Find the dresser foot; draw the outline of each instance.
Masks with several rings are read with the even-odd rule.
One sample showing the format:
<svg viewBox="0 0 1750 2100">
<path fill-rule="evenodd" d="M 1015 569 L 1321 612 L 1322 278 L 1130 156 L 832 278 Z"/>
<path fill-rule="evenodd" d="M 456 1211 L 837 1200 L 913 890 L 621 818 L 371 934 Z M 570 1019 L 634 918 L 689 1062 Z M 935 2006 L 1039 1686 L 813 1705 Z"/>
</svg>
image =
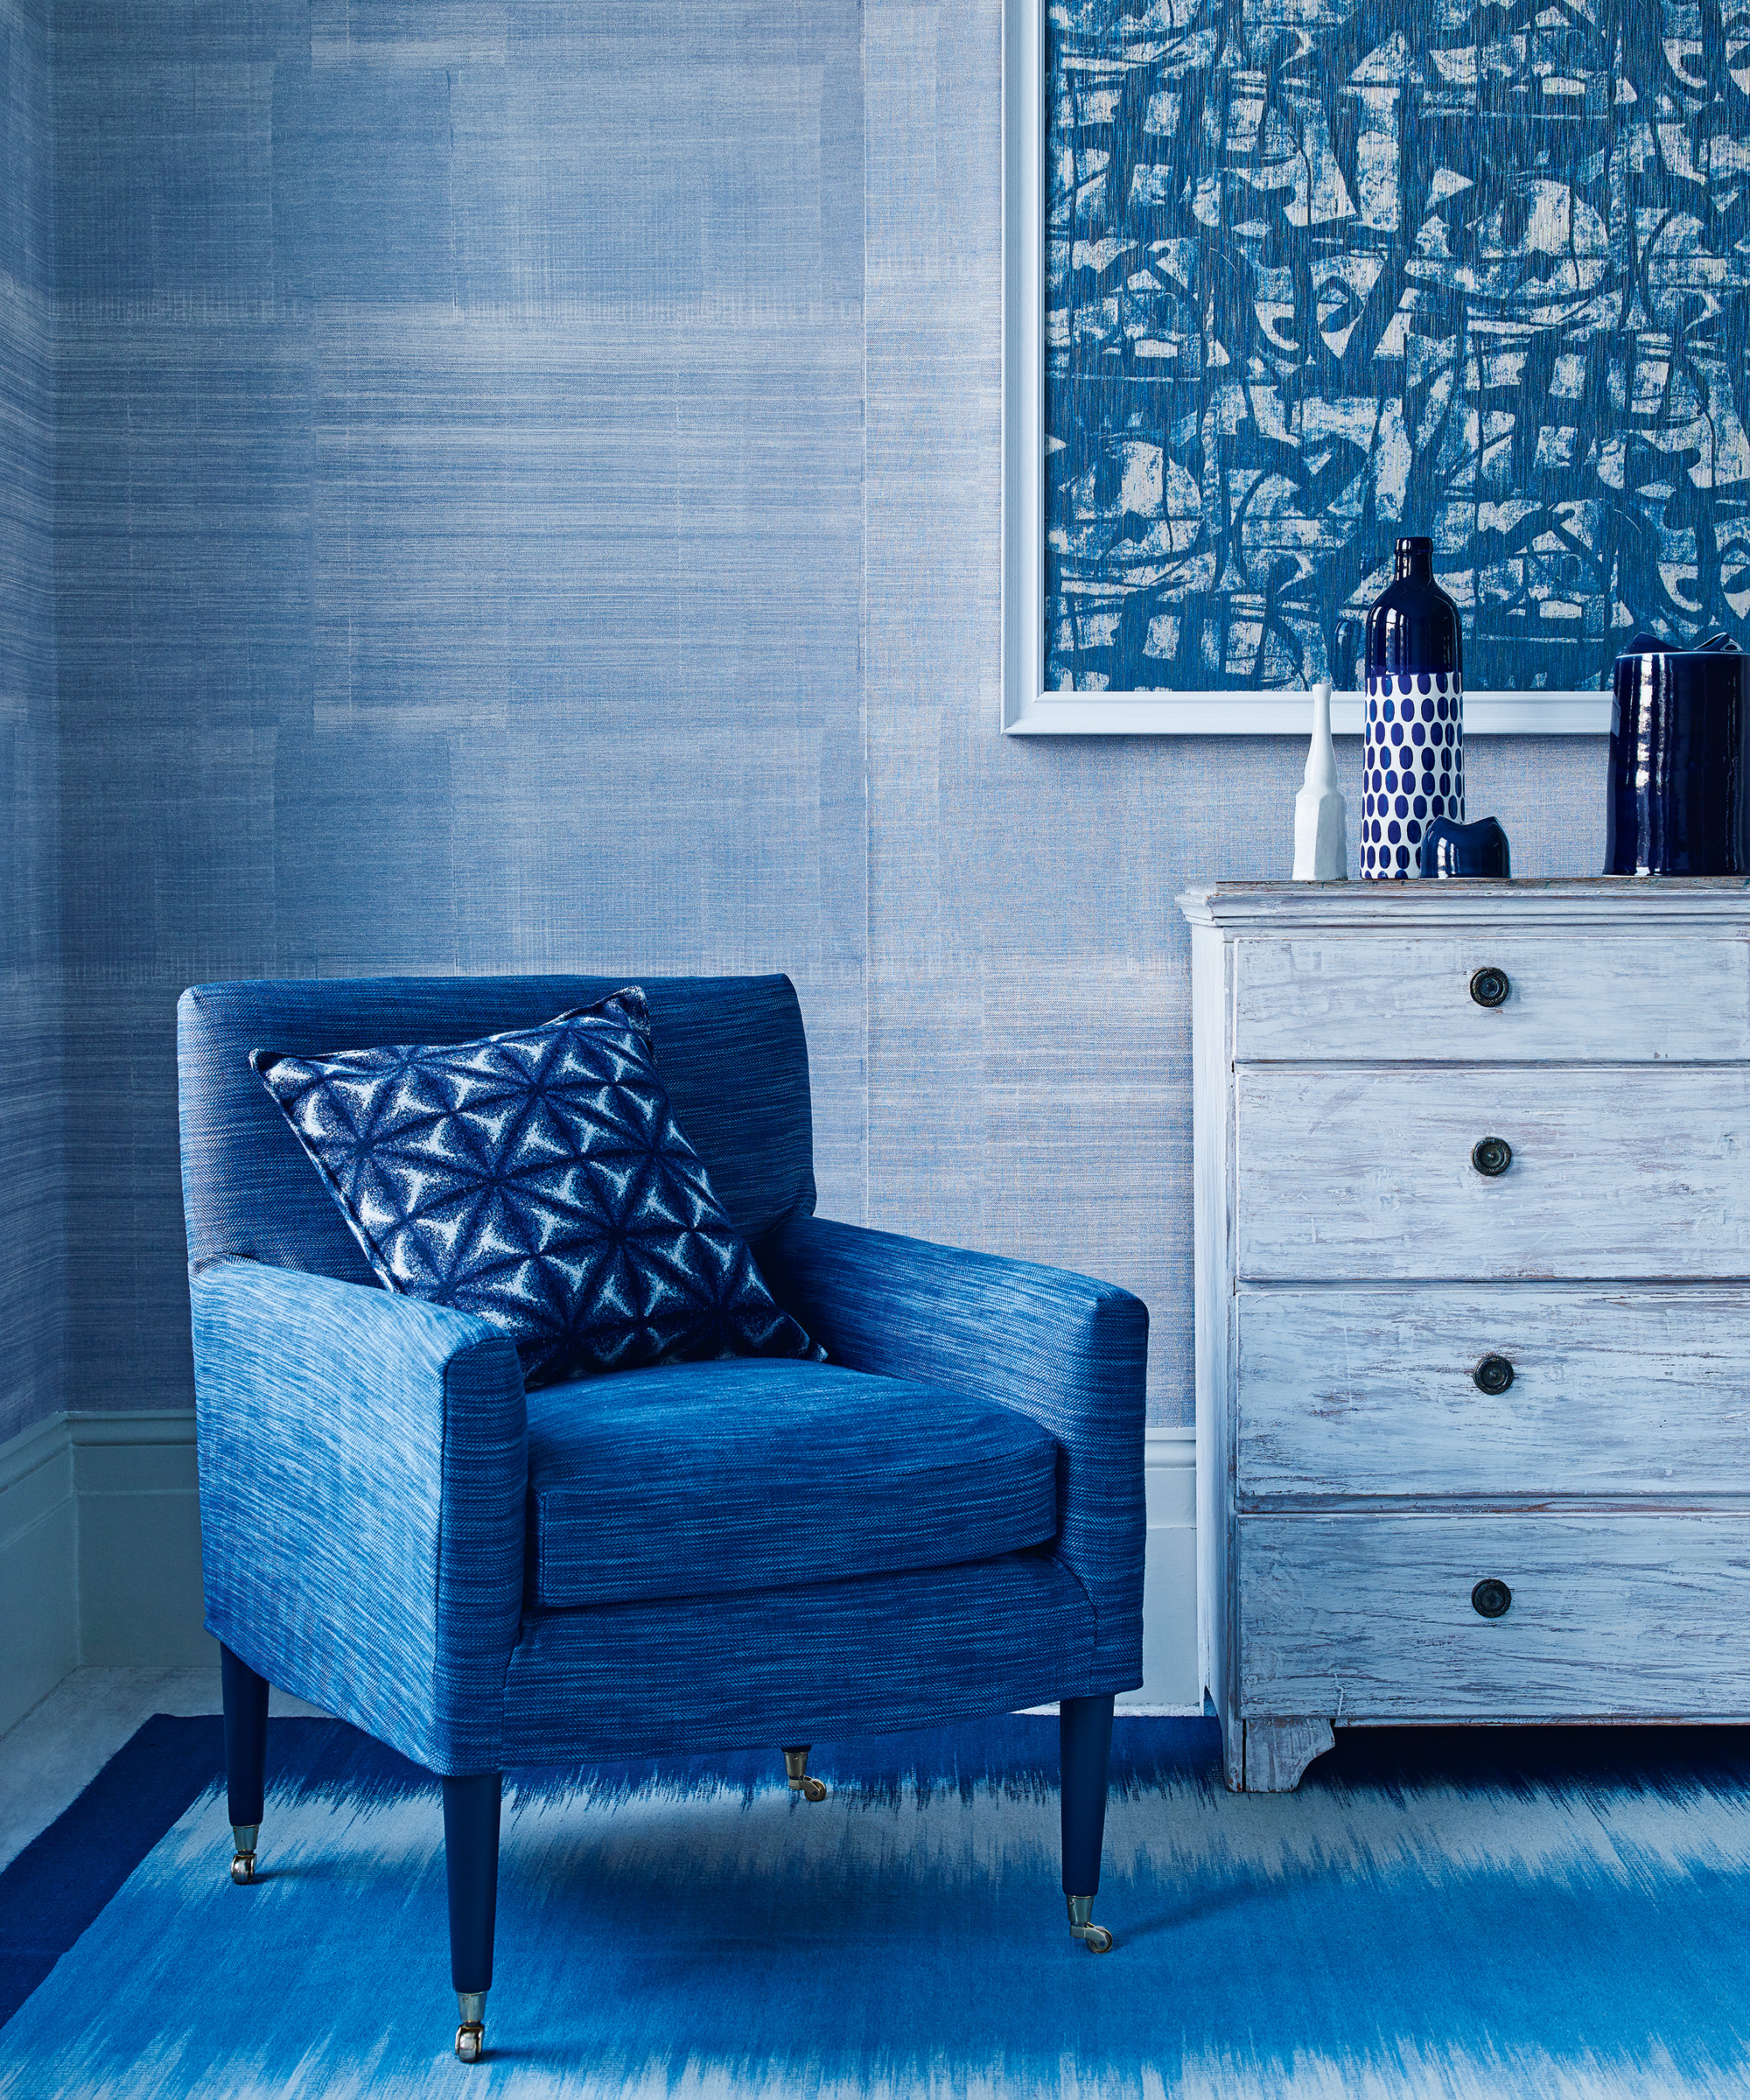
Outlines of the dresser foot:
<svg viewBox="0 0 1750 2100">
<path fill-rule="evenodd" d="M 1334 1746 L 1334 1737 L 1331 1722 L 1321 1718 L 1274 1721 L 1244 1721 L 1243 1788 L 1249 1792 L 1286 1792 L 1295 1790 L 1308 1764 Z"/>
<path fill-rule="evenodd" d="M 1230 1792 L 1244 1791 L 1245 1724 L 1236 1713 L 1228 1711 L 1221 1714 L 1223 1761 L 1223 1776 L 1226 1788 Z"/>
</svg>

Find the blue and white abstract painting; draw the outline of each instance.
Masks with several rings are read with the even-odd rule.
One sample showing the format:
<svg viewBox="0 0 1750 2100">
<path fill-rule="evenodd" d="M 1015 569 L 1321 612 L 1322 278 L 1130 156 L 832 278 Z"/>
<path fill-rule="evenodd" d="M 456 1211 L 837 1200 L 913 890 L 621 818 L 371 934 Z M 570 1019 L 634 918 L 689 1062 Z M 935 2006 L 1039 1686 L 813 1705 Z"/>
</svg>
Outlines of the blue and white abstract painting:
<svg viewBox="0 0 1750 2100">
<path fill-rule="evenodd" d="M 1469 689 L 1593 690 L 1634 626 L 1690 640 L 1750 615 L 1750 0 L 1057 0 L 1047 34 L 1046 685 L 1055 689 L 1207 690 L 1356 682 L 1361 614 L 1386 579 L 1397 532 L 1432 533 L 1438 580 L 1462 608 Z"/>
</svg>

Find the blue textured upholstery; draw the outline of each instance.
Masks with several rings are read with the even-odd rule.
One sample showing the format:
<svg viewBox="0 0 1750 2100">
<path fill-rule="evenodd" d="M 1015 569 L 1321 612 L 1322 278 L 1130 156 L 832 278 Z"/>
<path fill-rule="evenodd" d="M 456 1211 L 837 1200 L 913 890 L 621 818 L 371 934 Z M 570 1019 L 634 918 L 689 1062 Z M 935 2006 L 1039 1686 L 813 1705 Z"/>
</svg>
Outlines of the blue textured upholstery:
<svg viewBox="0 0 1750 2100">
<path fill-rule="evenodd" d="M 198 1270 L 192 1279 L 206 1628 L 274 1684 L 318 1703 L 440 1774 L 491 1769 L 500 1762 L 505 1673 L 520 1626 L 526 1535 L 527 1418 L 520 1366 L 511 1340 L 481 1319 L 379 1290 L 234 1260 Z"/>
<path fill-rule="evenodd" d="M 524 1627 L 507 1684 L 504 1754 L 507 1763 L 561 1762 L 600 1755 L 774 1745 L 915 1727 L 1111 1688 L 1094 1661 L 1094 1615 L 1080 1584 L 1049 1554 L 1021 1554 L 977 1564 L 804 1588 L 734 1593 L 711 1600 L 654 1601 L 537 1614 Z"/>
<path fill-rule="evenodd" d="M 803 1362 L 741 1360 L 651 1368 L 536 1390 L 528 1396 L 531 1599 L 541 1606 L 567 1607 L 610 1600 L 696 1598 L 982 1560 L 1050 1540 L 1058 1524 L 1055 1438 L 1024 1414 L 962 1393 Z"/>
<path fill-rule="evenodd" d="M 452 1043 L 506 1029 L 531 1026 L 602 999 L 635 977 L 634 976 L 265 981 L 200 985 L 184 993 L 178 1007 L 183 1185 L 190 1260 L 195 1266 L 231 1254 L 376 1285 L 366 1258 L 247 1060 L 256 1047 L 302 1055 L 396 1042 Z M 717 1194 L 743 1236 L 753 1246 L 783 1216 L 815 1208 L 807 1047 L 794 991 L 786 976 L 723 979 L 644 979 L 660 1071 L 679 1124 L 705 1163 Z"/>
<path fill-rule="evenodd" d="M 513 1343 L 480 1318 L 383 1292 L 247 1058 L 256 1046 L 301 1054 L 391 1042 L 465 1040 L 592 1004 L 625 979 L 377 980 L 202 986 L 179 1008 L 185 1189 L 191 1259 L 207 1627 L 253 1669 L 446 1775 L 492 1771 L 508 1762 L 803 1740 L 1122 1690 L 1140 1682 L 1144 1308 L 1128 1294 L 1075 1276 L 815 1220 L 806 1043 L 788 979 L 646 981 L 658 1063 L 679 1119 L 780 1303 L 830 1351 L 831 1367 L 756 1362 L 640 1371 L 526 1396 Z M 639 1572 L 639 1559 L 713 1582 L 711 1595 L 584 1602 L 607 1588 L 671 1580 Z"/>
<path fill-rule="evenodd" d="M 1052 1433 L 1060 1446 L 1058 1555 L 1082 1583 L 1098 1617 L 1097 1656 L 1113 1690 L 1140 1682 L 1142 1584 L 1146 1522 L 1143 1473 L 1147 1309 L 1130 1293 L 1075 1274 L 808 1217 L 794 1219 L 760 1245 L 760 1264 L 776 1296 L 826 1348 L 832 1362 L 855 1369 L 930 1382 L 1021 1411 Z"/>
</svg>

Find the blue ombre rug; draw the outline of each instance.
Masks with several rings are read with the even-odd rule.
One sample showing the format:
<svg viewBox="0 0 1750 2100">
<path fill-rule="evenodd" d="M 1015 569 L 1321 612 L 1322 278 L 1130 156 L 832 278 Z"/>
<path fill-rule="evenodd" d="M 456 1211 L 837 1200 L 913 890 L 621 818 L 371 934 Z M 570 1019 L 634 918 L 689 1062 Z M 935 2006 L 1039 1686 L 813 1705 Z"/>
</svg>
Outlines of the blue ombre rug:
<svg viewBox="0 0 1750 2100">
<path fill-rule="evenodd" d="M 1023 1717 L 816 1752 L 830 1796 L 809 1807 L 784 1789 L 777 1753 L 518 1775 L 508 1790 L 489 2061 L 474 2070 L 452 2062 L 438 1796 L 421 1774 L 338 1723 L 274 1722 L 261 1884 L 233 1889 L 215 1720 L 154 1719 L 62 1820 L 0 1877 L 0 2094 L 17 2100 L 445 2093 L 531 2100 L 570 2096 L 1161 2096 L 1397 2100 L 1399 2096 L 1716 2096 L 1750 2092 L 1750 1731 L 1356 1732 L 1289 1797 L 1231 1797 L 1222 1789 L 1212 1724 L 1121 1719 L 1099 1915 L 1119 1936 L 1111 1956 L 1089 1957 L 1068 1936 L 1056 1877 L 1055 1721 Z"/>
</svg>

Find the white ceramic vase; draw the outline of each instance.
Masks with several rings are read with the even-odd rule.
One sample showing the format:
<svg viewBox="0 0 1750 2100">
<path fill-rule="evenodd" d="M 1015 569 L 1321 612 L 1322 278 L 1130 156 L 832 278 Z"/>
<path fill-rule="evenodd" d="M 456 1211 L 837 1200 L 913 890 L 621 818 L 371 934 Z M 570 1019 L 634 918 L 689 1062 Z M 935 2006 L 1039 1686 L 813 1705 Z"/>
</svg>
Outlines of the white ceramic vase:
<svg viewBox="0 0 1750 2100">
<path fill-rule="evenodd" d="M 1347 878 L 1347 812 L 1345 801 L 1337 786 L 1334 752 L 1330 724 L 1331 684 L 1320 680 L 1313 689 L 1313 724 L 1302 786 L 1295 800 L 1295 842 L 1292 876 L 1296 881 L 1329 881 Z"/>
</svg>

